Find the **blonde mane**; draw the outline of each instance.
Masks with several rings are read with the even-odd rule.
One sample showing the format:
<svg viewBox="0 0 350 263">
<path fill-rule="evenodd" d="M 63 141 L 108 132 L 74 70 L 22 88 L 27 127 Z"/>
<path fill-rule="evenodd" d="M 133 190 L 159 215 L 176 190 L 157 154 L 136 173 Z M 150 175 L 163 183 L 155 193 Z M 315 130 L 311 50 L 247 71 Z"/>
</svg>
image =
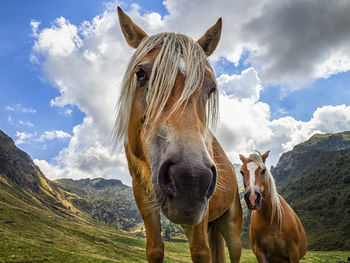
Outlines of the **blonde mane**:
<svg viewBox="0 0 350 263">
<path fill-rule="evenodd" d="M 125 73 L 118 102 L 116 107 L 117 111 L 114 129 L 115 141 L 122 141 L 127 142 L 127 135 L 128 125 L 130 118 L 130 113 L 135 92 L 137 86 L 137 82 L 134 70 L 144 56 L 153 50 L 159 49 L 159 52 L 154 62 L 151 75 L 148 81 L 148 91 L 146 97 L 147 108 L 145 112 L 145 118 L 143 127 L 142 136 L 147 139 L 148 135 L 153 131 L 170 96 L 175 83 L 176 78 L 179 68 L 180 58 L 183 58 L 186 70 L 185 75 L 185 85 L 182 94 L 174 106 L 171 112 L 173 113 L 186 103 L 197 88 L 201 86 L 203 82 L 205 70 L 207 69 L 213 72 L 207 57 L 202 49 L 197 42 L 182 34 L 170 33 L 161 33 L 156 35 L 146 37 L 142 41 L 131 58 L 127 69 Z M 206 109 L 207 125 L 213 128 L 216 126 L 218 113 L 218 95 L 215 91 L 208 100 Z"/>
<path fill-rule="evenodd" d="M 282 219 L 282 210 L 278 193 L 276 188 L 275 181 L 270 171 L 267 169 L 259 152 L 256 153 L 253 153 L 249 155 L 249 159 L 255 163 L 256 165 L 262 169 L 265 169 L 266 171 L 265 173 L 267 177 L 269 194 L 271 201 L 272 211 L 271 220 L 271 224 L 275 214 L 277 213 L 277 219 L 279 222 L 281 227 Z"/>
</svg>

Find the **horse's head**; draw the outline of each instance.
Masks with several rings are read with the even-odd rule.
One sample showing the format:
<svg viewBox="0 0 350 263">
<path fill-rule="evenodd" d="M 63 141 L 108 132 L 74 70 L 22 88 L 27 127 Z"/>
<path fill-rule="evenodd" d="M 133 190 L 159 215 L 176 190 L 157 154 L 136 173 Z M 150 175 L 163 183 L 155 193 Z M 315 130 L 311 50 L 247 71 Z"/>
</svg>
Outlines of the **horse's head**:
<svg viewBox="0 0 350 263">
<path fill-rule="evenodd" d="M 151 178 L 145 178 L 152 182 L 154 192 L 159 205 L 165 216 L 175 223 L 193 225 L 200 223 L 206 214 L 209 199 L 215 191 L 217 177 L 216 168 L 212 158 L 211 144 L 212 136 L 208 128 L 208 121 L 216 118 L 218 97 L 215 77 L 207 58 L 215 49 L 221 36 L 221 19 L 202 36 L 197 42 L 184 35 L 172 33 L 162 33 L 150 37 L 128 17 L 122 10 L 118 8 L 119 20 L 124 35 L 129 45 L 136 49 L 125 75 L 119 103 L 118 119 L 116 123 L 117 137 L 123 138 L 135 157 L 148 165 L 151 171 Z"/>
<path fill-rule="evenodd" d="M 268 157 L 269 151 L 268 151 L 262 155 L 258 154 L 251 154 L 248 158 L 240 154 L 240 159 L 243 163 L 240 172 L 243 177 L 243 181 L 246 193 L 245 192 L 244 198 L 249 209 L 254 210 L 261 207 L 262 192 L 264 192 L 267 175 L 267 170 L 265 164 L 266 158 Z"/>
</svg>

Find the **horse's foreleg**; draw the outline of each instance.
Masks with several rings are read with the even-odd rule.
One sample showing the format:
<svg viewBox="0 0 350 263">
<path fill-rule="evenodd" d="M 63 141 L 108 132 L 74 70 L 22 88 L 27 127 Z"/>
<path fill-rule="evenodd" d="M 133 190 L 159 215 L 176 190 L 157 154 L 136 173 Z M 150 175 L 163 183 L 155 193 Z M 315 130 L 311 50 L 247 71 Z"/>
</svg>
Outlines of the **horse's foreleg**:
<svg viewBox="0 0 350 263">
<path fill-rule="evenodd" d="M 209 243 L 208 242 L 208 212 L 207 214 L 203 221 L 199 224 L 195 226 L 189 227 L 191 226 L 183 226 L 184 230 L 185 233 L 189 241 L 190 248 L 192 261 L 195 263 L 209 263 L 211 259 Z"/>
<path fill-rule="evenodd" d="M 225 214 L 215 221 L 216 226 L 218 227 L 220 232 L 224 238 L 229 251 L 229 254 L 231 263 L 235 263 L 240 261 L 241 253 L 241 248 L 242 250 L 240 235 L 242 224 L 242 211 L 240 205 L 237 210 L 234 203 L 229 210 L 225 212 Z"/>
<path fill-rule="evenodd" d="M 163 262 L 164 252 L 164 246 L 163 242 L 161 238 L 160 215 L 155 213 L 152 213 L 145 216 L 142 216 L 146 231 L 146 235 L 147 241 L 146 250 L 147 258 L 149 262 L 153 263 Z"/>
<path fill-rule="evenodd" d="M 257 259 L 258 263 L 268 263 L 268 262 L 265 255 L 262 250 L 261 248 L 256 245 L 252 248 L 252 249 Z"/>
<path fill-rule="evenodd" d="M 154 207 L 155 204 L 148 194 L 145 192 L 144 187 L 134 183 L 133 187 L 135 199 L 136 202 L 144 222 L 146 233 L 146 238 L 147 242 L 146 247 L 146 251 L 148 262 L 152 263 L 156 263 L 163 262 L 164 254 L 164 245 L 161 236 L 160 213 L 158 208 Z"/>
<path fill-rule="evenodd" d="M 298 263 L 300 258 L 299 253 L 299 247 L 297 245 L 293 245 L 292 247 L 288 249 L 289 259 L 289 263 Z"/>
</svg>

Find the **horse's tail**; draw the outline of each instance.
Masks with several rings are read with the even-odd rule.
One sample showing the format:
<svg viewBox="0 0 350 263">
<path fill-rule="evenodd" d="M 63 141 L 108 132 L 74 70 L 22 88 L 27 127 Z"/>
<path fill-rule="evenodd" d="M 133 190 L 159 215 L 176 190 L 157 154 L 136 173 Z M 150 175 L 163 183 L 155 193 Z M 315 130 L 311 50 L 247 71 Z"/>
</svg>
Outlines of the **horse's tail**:
<svg viewBox="0 0 350 263">
<path fill-rule="evenodd" d="M 212 257 L 211 263 L 223 263 L 226 261 L 225 250 L 225 244 L 224 239 L 220 232 L 218 230 L 214 223 L 212 224 L 209 229 L 208 235 L 209 243 L 211 251 L 211 259 Z"/>
</svg>

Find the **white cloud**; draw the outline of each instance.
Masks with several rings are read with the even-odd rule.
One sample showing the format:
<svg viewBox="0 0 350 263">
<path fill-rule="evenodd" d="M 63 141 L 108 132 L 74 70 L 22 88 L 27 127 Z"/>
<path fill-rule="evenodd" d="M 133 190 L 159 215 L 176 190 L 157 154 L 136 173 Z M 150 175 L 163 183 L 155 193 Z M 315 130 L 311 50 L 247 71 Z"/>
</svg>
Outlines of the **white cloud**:
<svg viewBox="0 0 350 263">
<path fill-rule="evenodd" d="M 30 24 L 32 28 L 32 35 L 35 37 L 39 36 L 38 35 L 37 31 L 38 31 L 39 26 L 41 23 L 40 21 L 32 20 L 30 23 Z"/>
<path fill-rule="evenodd" d="M 69 138 L 73 137 L 69 134 L 61 130 L 52 130 L 50 131 L 46 131 L 42 134 L 38 140 L 39 141 L 43 142 L 48 140 L 52 140 L 57 138 L 61 139 L 65 138 Z"/>
<path fill-rule="evenodd" d="M 23 132 L 16 131 L 16 137 L 18 137 L 16 141 L 15 142 L 16 145 L 24 144 L 29 143 L 28 140 L 34 136 L 32 135 L 34 135 L 36 134 Z"/>
<path fill-rule="evenodd" d="M 49 56 L 67 56 L 70 54 L 78 47 L 83 43 L 77 34 L 77 28 L 75 25 L 71 25 L 65 18 L 61 17 L 55 20 L 55 24 L 53 27 L 44 29 L 38 33 L 38 28 L 39 24 L 32 21 L 31 23 L 33 34 L 39 40 L 35 42 L 34 49 L 42 51 L 45 50 Z"/>
<path fill-rule="evenodd" d="M 15 111 L 15 109 L 14 108 L 10 106 L 6 106 L 5 109 L 9 111 Z"/>
<path fill-rule="evenodd" d="M 165 31 L 183 32 L 197 39 L 221 16 L 223 17 L 223 32 L 222 39 L 215 54 L 211 59 L 216 62 L 221 56 L 237 64 L 244 51 L 252 52 L 253 56 L 250 60 L 254 66 L 237 75 L 222 75 L 218 78 L 219 88 L 226 92 L 220 95 L 221 122 L 216 134 L 232 161 L 238 162 L 238 153 L 247 153 L 253 150 L 271 150 L 270 164 L 275 164 L 280 154 L 317 132 L 341 131 L 350 128 L 350 124 L 347 118 L 350 110 L 348 106 L 326 106 L 317 110 L 307 123 L 288 117 L 272 120 L 269 105 L 259 101 L 260 93 L 265 81 L 287 83 L 294 79 L 301 81 L 312 77 L 325 77 L 347 69 L 346 63 L 337 63 L 338 55 L 331 59 L 333 63 L 327 62 L 331 56 L 325 57 L 321 55 L 323 51 L 332 55 L 332 48 L 342 45 L 343 41 L 330 41 L 325 49 L 319 48 L 319 43 L 308 36 L 307 26 L 295 28 L 276 22 L 280 14 L 275 10 L 294 13 L 284 4 L 277 0 L 275 9 L 269 10 L 269 1 L 237 1 L 225 0 L 219 5 L 214 1 L 202 2 L 179 0 L 168 0 L 164 2 L 169 13 L 163 19 L 156 13 L 147 13 L 141 17 L 138 5 L 132 5 L 129 15 L 149 34 Z M 64 18 L 58 18 L 51 27 L 40 30 L 38 24 L 32 24 L 35 40 L 33 58 L 41 64 L 46 75 L 61 94 L 50 102 L 54 107 L 77 106 L 86 116 L 83 122 L 75 127 L 68 147 L 62 150 L 57 157 L 48 163 L 42 160 L 35 161 L 43 169 L 49 178 L 68 177 L 74 178 L 95 177 L 118 178 L 127 183 L 131 182 L 123 151 L 112 152 L 109 139 L 112 131 L 115 104 L 124 71 L 133 51 L 126 43 L 119 27 L 115 5 L 109 5 L 108 11 L 90 21 L 83 22 L 80 26 L 74 25 Z M 301 43 L 294 41 L 292 37 L 293 30 L 300 30 L 299 34 L 307 38 L 304 49 Z M 287 44 L 299 47 L 301 52 L 289 56 L 286 52 Z M 310 53 L 304 69 L 299 70 L 300 64 L 294 62 L 304 60 L 304 55 L 314 47 L 314 51 Z M 302 2 L 298 1 L 289 3 L 302 10 Z M 279 37 L 290 41 L 281 42 L 280 50 L 278 45 Z M 346 32 L 346 20 L 345 25 L 339 28 L 340 32 Z M 322 30 L 315 23 L 312 30 Z M 340 49 L 340 55 L 344 55 L 345 50 Z M 260 22 L 262 31 L 257 30 Z M 313 15 L 317 18 L 317 11 Z"/>
<path fill-rule="evenodd" d="M 34 109 L 30 108 L 26 108 L 24 107 L 20 104 L 16 104 L 15 106 L 9 106 L 9 105 L 4 108 L 9 111 L 14 111 L 26 113 L 34 113 L 38 112 Z"/>
<path fill-rule="evenodd" d="M 34 127 L 34 124 L 32 122 L 28 121 L 26 121 L 18 120 L 18 124 L 22 125 L 23 126 Z"/>
<path fill-rule="evenodd" d="M 36 160 L 36 164 L 42 169 L 46 176 L 51 179 L 64 178 L 75 178 L 73 179 L 105 177 L 106 178 L 115 178 L 117 177 L 127 184 L 131 186 L 131 177 L 128 172 L 125 155 L 121 152 L 117 153 L 113 153 L 112 148 L 109 144 L 108 139 L 101 137 L 91 118 L 88 117 L 84 119 L 83 123 L 74 127 L 73 132 L 73 136 L 70 141 L 69 146 L 61 151 L 58 156 L 49 163 L 44 160 Z"/>
<path fill-rule="evenodd" d="M 231 97 L 235 97 L 241 99 L 248 99 L 254 101 L 259 100 L 261 88 L 262 90 L 261 82 L 255 69 L 251 67 L 241 72 L 241 75 L 233 75 L 229 76 L 228 74 L 222 74 L 217 80 L 220 90 Z"/>
<path fill-rule="evenodd" d="M 27 113 L 36 113 L 37 111 L 35 109 L 29 108 L 22 108 L 22 112 Z"/>
<path fill-rule="evenodd" d="M 350 130 L 350 106 L 343 105 L 333 106 L 324 106 L 317 109 L 310 120 L 305 122 L 296 120 L 289 116 L 273 120 L 271 120 L 270 108 L 268 104 L 254 100 L 243 100 L 238 97 L 234 97 L 220 94 L 220 123 L 218 128 L 216 134 L 225 151 L 233 162 L 240 163 L 238 156 L 239 153 L 248 154 L 255 150 L 264 151 L 271 150 L 270 156 L 268 160 L 268 165 L 275 165 L 280 155 L 284 152 L 291 150 L 297 144 L 306 140 L 316 133 L 326 133 Z M 251 87 L 251 93 L 255 94 L 256 90 Z M 238 85 L 247 85 L 247 83 L 238 83 Z M 239 79 L 244 82 L 244 78 Z"/>
<path fill-rule="evenodd" d="M 66 109 L 64 112 L 65 115 L 71 115 L 73 111 L 72 109 Z"/>
<path fill-rule="evenodd" d="M 13 124 L 13 118 L 10 116 L 8 116 L 8 122 L 11 124 Z"/>
<path fill-rule="evenodd" d="M 47 161 L 43 160 L 35 159 L 33 161 L 40 169 L 49 179 L 53 180 L 64 177 L 62 169 L 54 165 L 50 165 Z"/>
</svg>

